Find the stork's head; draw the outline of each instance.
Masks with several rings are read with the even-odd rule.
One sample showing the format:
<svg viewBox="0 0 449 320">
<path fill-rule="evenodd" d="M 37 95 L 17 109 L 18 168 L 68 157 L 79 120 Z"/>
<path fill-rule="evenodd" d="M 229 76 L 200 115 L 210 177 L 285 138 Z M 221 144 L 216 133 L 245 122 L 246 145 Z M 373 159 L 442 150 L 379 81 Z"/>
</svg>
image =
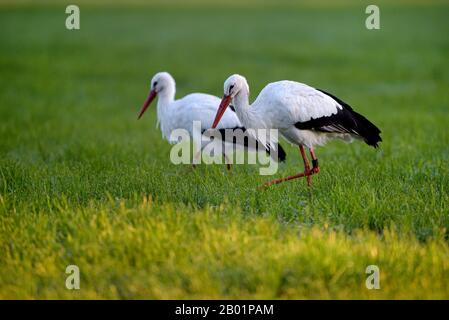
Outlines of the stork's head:
<svg viewBox="0 0 449 320">
<path fill-rule="evenodd" d="M 175 86 L 175 81 L 173 77 L 169 73 L 165 72 L 160 72 L 155 74 L 151 81 L 150 93 L 144 103 L 139 114 L 138 119 L 140 119 L 148 107 L 157 95 L 165 95 L 174 98 Z"/>
<path fill-rule="evenodd" d="M 249 93 L 249 87 L 245 77 L 242 76 L 237 74 L 233 74 L 235 75 L 232 75 L 225 81 L 224 86 L 224 96 L 228 96 L 232 98 L 237 95 L 240 91 L 245 90 L 245 92 Z"/>
<path fill-rule="evenodd" d="M 243 76 L 237 74 L 233 74 L 227 79 L 224 84 L 224 95 L 221 102 L 217 112 L 216 117 L 212 126 L 213 130 L 217 126 L 221 118 L 234 97 L 241 92 L 246 92 L 244 93 L 249 94 L 249 88 L 248 84 L 246 80 Z"/>
</svg>

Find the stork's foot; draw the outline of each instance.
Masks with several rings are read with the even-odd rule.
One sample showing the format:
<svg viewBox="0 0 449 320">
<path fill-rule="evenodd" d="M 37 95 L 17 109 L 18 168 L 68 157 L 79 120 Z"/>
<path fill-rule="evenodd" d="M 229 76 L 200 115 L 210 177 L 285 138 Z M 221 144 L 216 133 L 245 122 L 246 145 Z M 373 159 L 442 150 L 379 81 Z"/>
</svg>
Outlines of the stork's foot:
<svg viewBox="0 0 449 320">
<path fill-rule="evenodd" d="M 299 146 L 300 151 L 304 162 L 304 172 L 299 173 L 295 175 L 289 176 L 285 178 L 282 178 L 269 181 L 264 184 L 259 188 L 264 189 L 273 185 L 281 183 L 287 181 L 303 177 L 306 177 L 308 186 L 310 187 L 312 183 L 312 175 L 320 172 L 319 163 L 318 165 L 318 160 L 312 148 L 310 150 L 312 157 L 312 168 L 311 168 L 306 156 L 303 146 Z"/>
<path fill-rule="evenodd" d="M 290 176 L 269 181 L 265 183 L 260 187 L 263 188 L 263 189 L 271 186 L 277 184 L 291 180 L 303 177 L 306 177 L 308 181 L 308 185 L 310 186 L 311 185 L 311 181 L 309 184 L 309 179 L 311 179 L 311 175 L 315 174 L 313 170 L 314 169 L 299 173 L 295 175 Z"/>
<path fill-rule="evenodd" d="M 231 171 L 232 167 L 232 165 L 228 163 L 227 165 L 226 163 L 227 170 L 230 171 Z"/>
</svg>

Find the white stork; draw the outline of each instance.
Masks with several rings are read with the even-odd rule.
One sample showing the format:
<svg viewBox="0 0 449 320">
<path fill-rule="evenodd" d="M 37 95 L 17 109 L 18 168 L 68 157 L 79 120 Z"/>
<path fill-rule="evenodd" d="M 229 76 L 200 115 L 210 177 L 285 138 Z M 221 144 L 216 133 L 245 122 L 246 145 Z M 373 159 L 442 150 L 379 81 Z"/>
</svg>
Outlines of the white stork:
<svg viewBox="0 0 449 320">
<path fill-rule="evenodd" d="M 363 139 L 367 144 L 376 148 L 381 140 L 380 135 L 381 131 L 363 116 L 356 112 L 347 104 L 338 98 L 324 91 L 293 81 L 282 81 L 271 83 L 264 87 L 252 105 L 249 104 L 249 85 L 243 76 L 235 74 L 229 77 L 224 84 L 224 95 L 216 115 L 212 128 L 216 127 L 227 107 L 232 101 L 239 119 L 245 128 L 260 129 L 278 129 L 282 136 L 291 143 L 298 146 L 304 163 L 304 171 L 288 177 L 269 181 L 263 185 L 267 186 L 306 176 L 308 185 L 311 185 L 311 176 L 320 171 L 317 158 L 313 148 L 317 145 L 324 145 L 328 140 L 338 138 L 350 142 L 354 138 Z M 312 160 L 312 169 L 310 165 L 304 147 L 309 149 Z"/>
<path fill-rule="evenodd" d="M 174 78 L 167 72 L 159 72 L 152 78 L 150 92 L 142 107 L 138 117 L 140 119 L 156 96 L 158 96 L 157 111 L 157 117 L 162 133 L 163 137 L 171 143 L 176 143 L 179 141 L 170 141 L 170 136 L 173 130 L 178 129 L 185 129 L 193 138 L 193 121 L 201 121 L 201 134 L 211 128 L 214 117 L 217 112 L 220 101 L 218 97 L 212 95 L 200 93 L 194 93 L 187 95 L 181 99 L 175 100 L 175 96 L 176 86 Z M 222 120 L 219 125 L 222 141 L 225 141 L 225 133 L 224 129 L 239 129 L 246 130 L 241 124 L 232 106 L 230 110 L 222 112 Z M 285 161 L 285 152 L 279 144 L 278 147 L 278 160 Z M 246 148 L 251 145 L 246 138 L 243 147 Z M 229 160 L 225 152 L 228 148 L 222 148 L 224 157 Z M 208 144 L 202 144 L 200 149 L 202 149 Z M 270 151 L 267 147 L 265 152 L 270 153 Z M 228 169 L 231 167 L 228 162 Z M 207 142 L 206 138 L 203 142 Z M 230 142 L 235 144 L 235 141 Z"/>
</svg>

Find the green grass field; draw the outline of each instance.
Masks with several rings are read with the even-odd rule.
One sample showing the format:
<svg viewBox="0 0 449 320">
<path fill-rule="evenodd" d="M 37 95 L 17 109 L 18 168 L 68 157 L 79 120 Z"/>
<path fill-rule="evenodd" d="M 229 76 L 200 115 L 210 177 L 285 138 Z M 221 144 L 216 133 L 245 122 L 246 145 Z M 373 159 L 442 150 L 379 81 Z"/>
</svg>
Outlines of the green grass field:
<svg viewBox="0 0 449 320">
<path fill-rule="evenodd" d="M 365 28 L 365 4 L 357 2 L 330 6 L 323 2 L 301 6 L 292 4 L 261 6 L 253 1 L 245 6 L 233 1 L 228 5 L 196 4 L 81 5 L 81 31 L 65 30 L 65 5 L 0 4 L 0 298 L 84 298 L 142 298 L 146 299 L 227 298 L 298 299 L 308 298 L 449 298 L 449 71 L 448 4 L 381 5 L 381 30 L 371 32 Z M 348 145 L 337 141 L 317 150 L 322 170 L 309 190 L 304 181 L 293 181 L 262 191 L 255 189 L 269 177 L 259 176 L 257 165 L 237 165 L 228 173 L 224 165 L 200 166 L 195 170 L 169 162 L 170 145 L 160 137 L 154 105 L 140 122 L 135 119 L 149 88 L 149 80 L 156 71 L 170 71 L 177 81 L 177 97 L 196 91 L 222 95 L 223 81 L 232 73 L 244 74 L 250 83 L 252 100 L 266 83 L 283 79 L 300 81 L 335 93 L 381 128 L 384 141 L 378 151 L 359 142 Z M 280 165 L 276 178 L 303 170 L 298 150 L 284 143 L 288 153 L 288 163 Z M 74 263 L 81 269 L 81 290 L 70 291 L 65 288 L 65 268 Z M 380 291 L 365 288 L 365 267 L 372 264 L 380 266 Z"/>
</svg>

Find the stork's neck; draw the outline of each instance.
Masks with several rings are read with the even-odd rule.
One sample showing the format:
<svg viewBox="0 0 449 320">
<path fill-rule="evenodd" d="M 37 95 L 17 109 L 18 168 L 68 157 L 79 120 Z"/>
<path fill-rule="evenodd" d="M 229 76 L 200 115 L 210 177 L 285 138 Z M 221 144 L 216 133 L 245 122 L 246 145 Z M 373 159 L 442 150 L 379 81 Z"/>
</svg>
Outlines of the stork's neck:
<svg viewBox="0 0 449 320">
<path fill-rule="evenodd" d="M 164 137 L 167 133 L 167 126 L 166 124 L 171 112 L 171 107 L 175 99 L 175 85 L 166 87 L 162 91 L 158 93 L 157 108 L 157 122 L 160 126 Z"/>
<path fill-rule="evenodd" d="M 170 106 L 173 102 L 175 97 L 175 86 L 174 84 L 170 84 L 158 93 L 157 113 L 158 121 L 159 123 L 163 123 L 165 118 L 169 112 Z"/>
<path fill-rule="evenodd" d="M 158 91 L 158 106 L 159 104 L 164 105 L 168 105 L 175 100 L 175 93 L 176 89 L 175 88 L 175 84 L 170 82 L 166 85 L 163 88 L 159 93 Z"/>
<path fill-rule="evenodd" d="M 235 95 L 233 99 L 233 103 L 235 107 L 236 113 L 239 119 L 246 128 L 251 127 L 250 124 L 251 117 L 249 114 L 251 110 L 249 102 L 249 92 L 245 90 L 241 90 Z"/>
</svg>

